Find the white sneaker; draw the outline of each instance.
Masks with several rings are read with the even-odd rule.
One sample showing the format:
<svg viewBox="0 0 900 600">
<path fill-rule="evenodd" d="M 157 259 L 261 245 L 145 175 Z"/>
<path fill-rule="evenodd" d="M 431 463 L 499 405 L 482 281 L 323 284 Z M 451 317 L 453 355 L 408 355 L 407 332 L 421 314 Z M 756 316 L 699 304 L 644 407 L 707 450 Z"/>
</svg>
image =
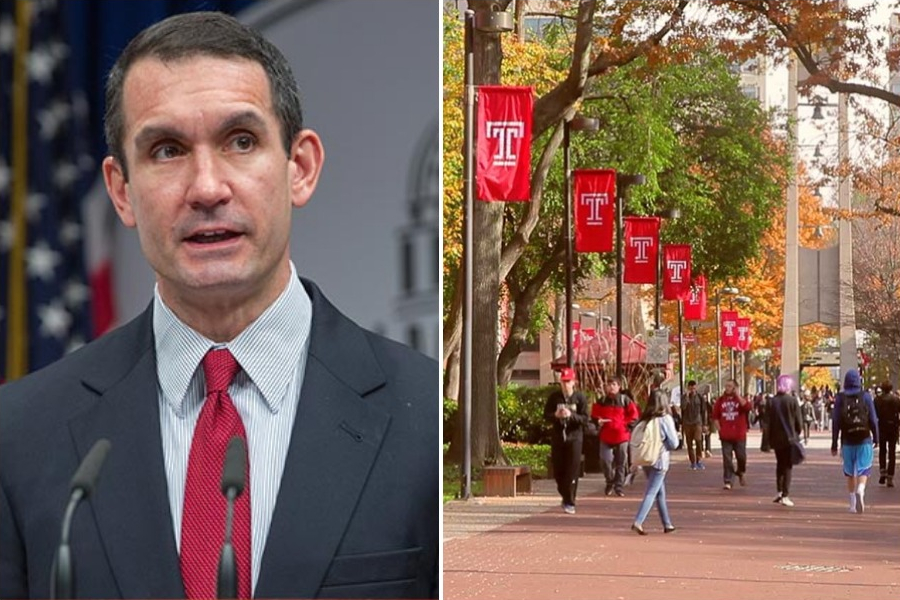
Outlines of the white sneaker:
<svg viewBox="0 0 900 600">
<path fill-rule="evenodd" d="M 857 513 L 861 514 L 865 512 L 865 508 L 864 495 L 856 491 L 856 498 L 857 502 L 856 511 Z"/>
<path fill-rule="evenodd" d="M 575 514 L 575 506 L 573 505 L 565 505 L 564 508 L 564 512 L 567 514 Z"/>
<path fill-rule="evenodd" d="M 795 506 L 792 500 L 788 497 L 786 496 L 782 496 L 784 497 L 781 497 L 780 503 L 785 506 L 791 507 Z"/>
</svg>

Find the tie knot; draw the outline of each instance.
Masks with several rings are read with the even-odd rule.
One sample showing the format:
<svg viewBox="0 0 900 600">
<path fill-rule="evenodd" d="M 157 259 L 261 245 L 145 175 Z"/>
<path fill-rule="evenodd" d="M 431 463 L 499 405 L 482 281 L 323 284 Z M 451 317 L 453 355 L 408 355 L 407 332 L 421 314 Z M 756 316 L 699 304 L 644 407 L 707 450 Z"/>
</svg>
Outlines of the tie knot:
<svg viewBox="0 0 900 600">
<path fill-rule="evenodd" d="M 227 392 L 228 388 L 234 377 L 240 369 L 240 366 L 229 350 L 224 348 L 210 350 L 204 357 L 202 363 L 207 389 L 207 395 L 214 392 Z"/>
</svg>

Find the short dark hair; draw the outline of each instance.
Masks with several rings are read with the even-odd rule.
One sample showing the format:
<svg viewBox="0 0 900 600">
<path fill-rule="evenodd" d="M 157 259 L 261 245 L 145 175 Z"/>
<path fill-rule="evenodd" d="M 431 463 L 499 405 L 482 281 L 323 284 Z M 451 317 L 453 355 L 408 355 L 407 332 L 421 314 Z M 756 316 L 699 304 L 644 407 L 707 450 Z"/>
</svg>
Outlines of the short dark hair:
<svg viewBox="0 0 900 600">
<path fill-rule="evenodd" d="M 891 392 L 893 388 L 893 387 L 891 383 L 886 381 L 881 384 L 881 386 L 882 392 L 886 394 Z"/>
<path fill-rule="evenodd" d="M 689 386 L 694 386 L 696 385 L 696 381 L 692 379 L 687 382 L 688 387 Z"/>
<path fill-rule="evenodd" d="M 290 147 L 296 135 L 302 128 L 302 111 L 299 90 L 288 61 L 278 49 L 258 32 L 242 24 L 234 18 L 221 12 L 206 11 L 175 15 L 148 27 L 130 41 L 110 71 L 106 84 L 105 135 L 110 154 L 120 163 L 126 182 L 128 178 L 124 152 L 124 123 L 123 90 L 125 79 L 131 66 L 140 59 L 148 57 L 155 58 L 165 63 L 200 56 L 223 58 L 240 58 L 259 63 L 267 74 L 274 111 L 280 123 L 282 140 L 286 153 L 290 154 Z"/>
<path fill-rule="evenodd" d="M 622 383 L 622 379 L 618 376 L 611 376 L 606 379 L 606 384 L 615 383 L 619 385 L 621 387 Z"/>
</svg>

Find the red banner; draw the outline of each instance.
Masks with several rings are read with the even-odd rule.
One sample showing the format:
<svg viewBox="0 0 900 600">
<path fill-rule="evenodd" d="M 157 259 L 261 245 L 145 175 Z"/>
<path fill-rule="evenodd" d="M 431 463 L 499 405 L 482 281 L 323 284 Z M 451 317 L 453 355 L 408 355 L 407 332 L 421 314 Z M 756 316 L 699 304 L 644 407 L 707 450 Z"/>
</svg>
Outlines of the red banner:
<svg viewBox="0 0 900 600">
<path fill-rule="evenodd" d="M 533 93 L 531 87 L 500 86 L 478 86 L 476 173 L 477 198 L 488 201 L 528 201 L 530 197 L 530 175 Z"/>
<path fill-rule="evenodd" d="M 720 315 L 721 330 L 720 334 L 723 347 L 737 348 L 737 327 L 738 311 L 721 311 Z"/>
<path fill-rule="evenodd" d="M 684 304 L 684 318 L 688 320 L 699 321 L 704 321 L 707 317 L 707 300 L 706 281 L 704 275 L 697 275 L 693 280 L 690 292 Z"/>
<path fill-rule="evenodd" d="M 616 171 L 608 169 L 595 169 L 593 170 L 575 170 L 573 176 L 575 223 L 575 252 L 613 252 L 615 217 Z"/>
<path fill-rule="evenodd" d="M 572 349 L 575 350 L 579 349 L 581 344 L 581 331 L 580 322 L 576 321 L 572 321 Z"/>
<path fill-rule="evenodd" d="M 663 298 L 667 300 L 685 300 L 689 297 L 691 288 L 691 245 L 664 245 L 663 250 Z"/>
<path fill-rule="evenodd" d="M 659 247 L 659 232 L 660 220 L 656 217 L 626 217 L 624 225 L 624 283 L 656 283 L 657 268 Z"/>
<path fill-rule="evenodd" d="M 751 318 L 738 317 L 737 320 L 737 339 L 735 348 L 740 351 L 747 351 L 750 349 L 752 337 L 751 334 Z"/>
</svg>

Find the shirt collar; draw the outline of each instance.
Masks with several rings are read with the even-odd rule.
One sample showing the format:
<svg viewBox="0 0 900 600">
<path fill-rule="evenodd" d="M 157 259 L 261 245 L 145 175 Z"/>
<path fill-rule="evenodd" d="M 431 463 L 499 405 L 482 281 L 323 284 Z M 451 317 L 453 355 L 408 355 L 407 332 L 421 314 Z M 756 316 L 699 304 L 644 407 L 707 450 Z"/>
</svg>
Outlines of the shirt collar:
<svg viewBox="0 0 900 600">
<path fill-rule="evenodd" d="M 269 410 L 276 414 L 283 404 L 287 387 L 294 377 L 300 360 L 308 346 L 312 315 L 312 304 L 296 273 L 295 265 L 290 263 L 291 274 L 285 290 L 258 318 L 232 340 L 224 344 L 214 342 L 192 329 L 175 315 L 162 299 L 157 286 L 154 291 L 153 325 L 157 363 L 158 381 L 165 400 L 180 418 L 185 414 L 184 401 L 196 375 L 202 388 L 202 375 L 197 374 L 201 361 L 209 349 L 216 347 L 228 348 L 252 382 L 259 390 Z"/>
</svg>

